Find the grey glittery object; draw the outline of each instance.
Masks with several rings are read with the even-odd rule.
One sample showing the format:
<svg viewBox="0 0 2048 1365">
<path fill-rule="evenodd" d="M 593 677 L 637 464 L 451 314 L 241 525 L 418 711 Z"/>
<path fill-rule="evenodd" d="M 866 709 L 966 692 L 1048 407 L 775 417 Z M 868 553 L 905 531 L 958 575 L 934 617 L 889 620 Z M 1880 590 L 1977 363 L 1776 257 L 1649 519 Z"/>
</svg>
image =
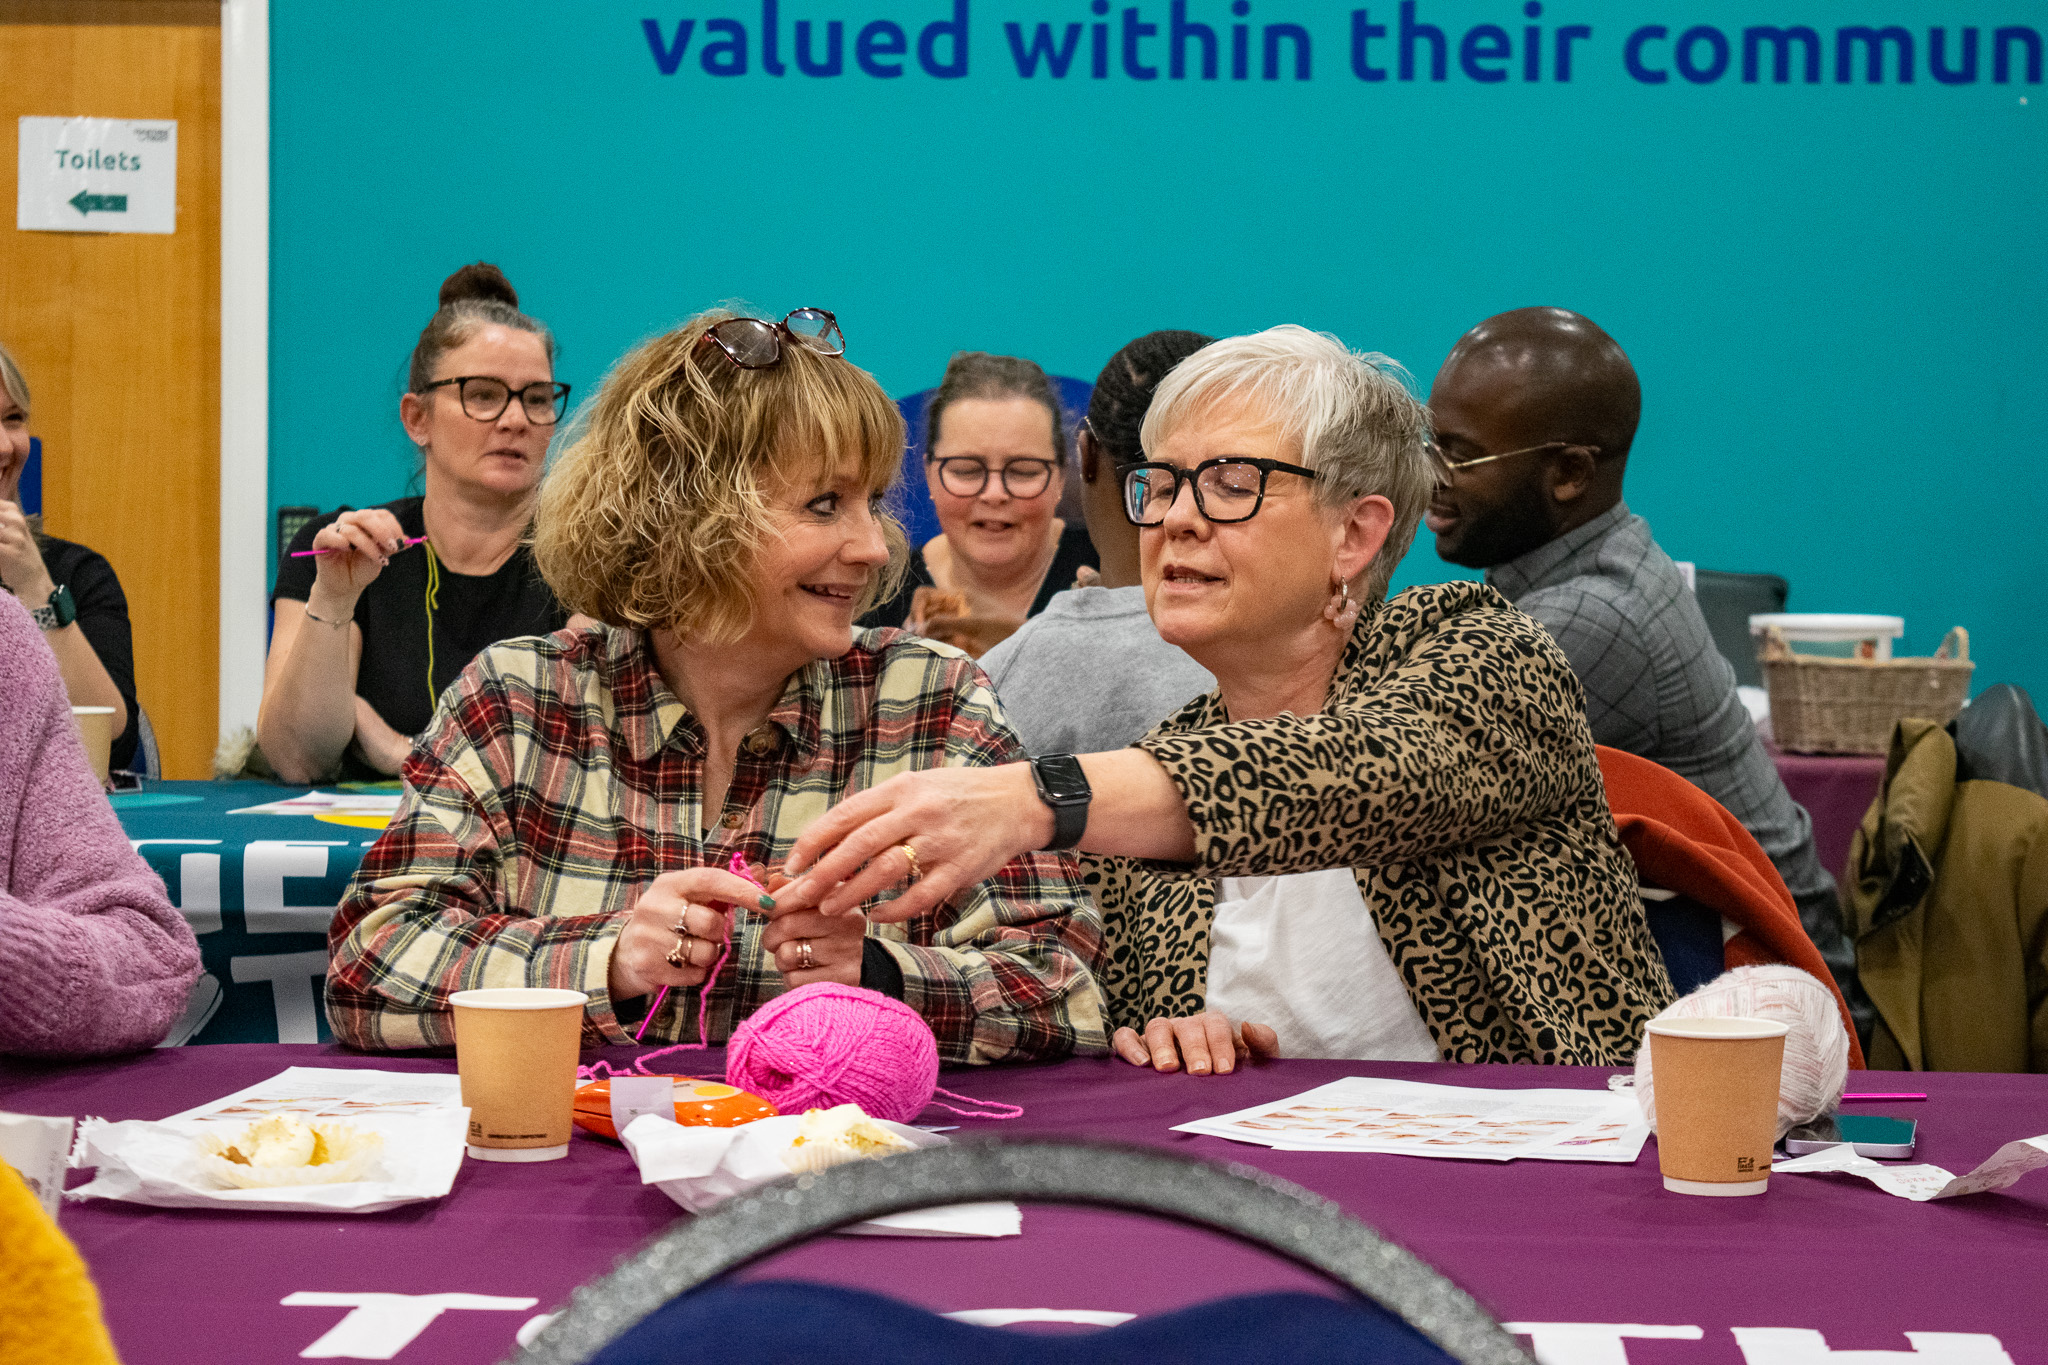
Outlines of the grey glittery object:
<svg viewBox="0 0 2048 1365">
<path fill-rule="evenodd" d="M 670 1229 L 601 1280 L 574 1291 L 569 1306 L 513 1361 L 518 1365 L 581 1365 L 660 1306 L 700 1284 L 817 1233 L 877 1216 L 940 1205 L 1004 1199 L 1111 1206 L 1164 1215 L 1232 1235 L 1304 1263 L 1394 1312 L 1465 1365 L 1531 1365 L 1528 1355 L 1470 1297 L 1413 1255 L 1387 1242 L 1328 1200 L 1248 1166 L 1199 1163 L 1150 1149 L 1026 1141 L 985 1141 L 939 1147 L 792 1178 L 732 1199 Z"/>
</svg>

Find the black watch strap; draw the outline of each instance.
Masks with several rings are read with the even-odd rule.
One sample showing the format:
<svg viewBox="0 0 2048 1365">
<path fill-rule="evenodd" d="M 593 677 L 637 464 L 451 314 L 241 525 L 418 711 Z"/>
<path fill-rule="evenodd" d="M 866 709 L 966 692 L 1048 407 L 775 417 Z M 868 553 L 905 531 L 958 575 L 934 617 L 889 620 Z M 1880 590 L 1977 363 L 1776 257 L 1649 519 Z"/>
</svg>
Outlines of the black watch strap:
<svg viewBox="0 0 2048 1365">
<path fill-rule="evenodd" d="M 1049 754 L 1033 758 L 1030 763 L 1037 793 L 1054 814 L 1054 833 L 1051 841 L 1044 846 L 1047 851 L 1058 851 L 1075 847 L 1086 829 L 1092 791 L 1079 761 L 1072 754 Z"/>
</svg>

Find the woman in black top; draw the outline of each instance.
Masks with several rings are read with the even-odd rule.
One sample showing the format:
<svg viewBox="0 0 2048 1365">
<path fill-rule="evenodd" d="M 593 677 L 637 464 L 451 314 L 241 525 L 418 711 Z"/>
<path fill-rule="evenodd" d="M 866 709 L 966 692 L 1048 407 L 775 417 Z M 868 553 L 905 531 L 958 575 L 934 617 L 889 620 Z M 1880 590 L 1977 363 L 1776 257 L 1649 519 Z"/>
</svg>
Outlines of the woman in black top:
<svg viewBox="0 0 2048 1365">
<path fill-rule="evenodd" d="M 902 590 L 861 619 L 862 626 L 904 626 L 956 644 L 979 656 L 1045 607 L 1054 594 L 1072 587 L 1080 567 L 1096 567 L 1099 561 L 1083 524 L 1068 524 L 1055 515 L 1064 484 L 1066 437 L 1058 394 L 1044 370 L 1029 360 L 976 352 L 956 353 L 927 408 L 926 477 L 942 531 L 913 554 Z M 964 597 L 966 615 L 940 617 L 924 610 L 919 587 Z"/>
<path fill-rule="evenodd" d="M 554 342 L 545 325 L 519 312 L 516 292 L 496 267 L 478 263 L 456 272 L 441 287 L 440 306 L 414 350 L 400 417 L 424 459 L 424 496 L 361 510 L 346 509 L 304 526 L 290 549 L 327 552 L 283 560 L 273 597 L 274 625 L 258 727 L 260 747 L 281 778 L 293 783 L 395 775 L 442 693 L 480 649 L 504 639 L 559 630 L 568 618 L 534 569 L 525 543 L 549 440 L 565 405 L 568 388 L 553 381 Z"/>
<path fill-rule="evenodd" d="M 42 534 L 39 517 L 25 516 L 19 504 L 19 485 L 30 450 L 28 387 L 12 355 L 0 345 L 0 582 L 32 611 L 58 661 L 72 706 L 111 706 L 116 737 L 109 752 L 112 770 L 132 770 L 137 754 L 139 708 L 136 704 L 131 630 L 125 596 L 114 570 L 103 556 L 82 545 Z"/>
</svg>

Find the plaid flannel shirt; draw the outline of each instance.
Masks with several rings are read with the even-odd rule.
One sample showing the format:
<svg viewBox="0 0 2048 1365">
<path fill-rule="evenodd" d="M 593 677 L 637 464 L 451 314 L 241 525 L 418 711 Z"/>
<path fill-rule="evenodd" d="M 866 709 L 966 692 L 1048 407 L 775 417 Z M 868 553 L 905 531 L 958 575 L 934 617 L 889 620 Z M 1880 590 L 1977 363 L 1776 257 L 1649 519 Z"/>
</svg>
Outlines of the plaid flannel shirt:
<svg viewBox="0 0 2048 1365">
<path fill-rule="evenodd" d="M 726 863 L 736 851 L 757 867 L 781 864 L 800 832 L 837 801 L 906 770 L 1012 762 L 1023 754 L 980 670 L 962 652 L 893 630 L 861 631 L 847 654 L 800 669 L 765 723 L 743 741 L 723 812 L 703 818 L 704 731 L 661 680 L 644 633 L 601 627 L 505 642 L 480 653 L 448 693 L 404 766 L 406 790 L 394 822 L 370 850 L 342 902 L 331 932 L 326 1008 L 338 1039 L 356 1047 L 387 1049 L 450 1045 L 449 993 L 489 986 L 567 987 L 588 993 L 587 1038 L 628 1042 L 607 986 L 611 953 L 634 904 L 659 872 Z M 1024 855 L 937 911 L 903 924 L 869 924 L 903 974 L 904 1000 L 932 1025 L 944 1060 L 976 1063 L 1057 1056 L 1106 1046 L 1094 969 L 1101 951 L 1101 922 L 1068 855 Z M 711 990 L 707 1027 L 712 1042 L 787 986 L 760 942 L 764 917 L 734 914 L 732 954 Z M 671 990 L 647 1037 L 672 1042 L 695 1038 L 699 990 Z"/>
</svg>

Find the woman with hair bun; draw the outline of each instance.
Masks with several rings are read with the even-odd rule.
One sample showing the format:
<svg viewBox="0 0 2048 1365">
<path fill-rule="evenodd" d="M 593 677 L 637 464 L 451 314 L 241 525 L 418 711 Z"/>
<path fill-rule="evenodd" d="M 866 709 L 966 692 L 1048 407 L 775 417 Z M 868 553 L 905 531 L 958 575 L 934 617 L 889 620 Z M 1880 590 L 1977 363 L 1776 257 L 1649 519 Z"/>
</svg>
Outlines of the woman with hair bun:
<svg viewBox="0 0 2048 1365">
<path fill-rule="evenodd" d="M 1040 366 L 1028 359 L 962 351 L 954 355 L 928 405 L 925 473 L 942 531 L 913 554 L 902 589 L 861 621 L 865 626 L 905 626 L 980 655 L 1044 608 L 1053 595 L 1074 585 L 1078 570 L 1098 564 L 1086 527 L 1055 516 L 1064 485 L 1067 444 L 1063 412 L 1055 386 Z"/>
<path fill-rule="evenodd" d="M 257 740 L 279 777 L 292 783 L 395 775 L 444 690 L 480 650 L 506 638 L 554 632 L 568 617 L 534 567 L 526 542 L 548 447 L 570 388 L 554 380 L 555 342 L 546 325 L 520 311 L 517 293 L 497 266 L 478 262 L 456 271 L 441 285 L 440 304 L 413 350 L 399 417 L 423 458 L 424 494 L 361 510 L 343 509 L 303 527 L 279 569 Z"/>
</svg>

